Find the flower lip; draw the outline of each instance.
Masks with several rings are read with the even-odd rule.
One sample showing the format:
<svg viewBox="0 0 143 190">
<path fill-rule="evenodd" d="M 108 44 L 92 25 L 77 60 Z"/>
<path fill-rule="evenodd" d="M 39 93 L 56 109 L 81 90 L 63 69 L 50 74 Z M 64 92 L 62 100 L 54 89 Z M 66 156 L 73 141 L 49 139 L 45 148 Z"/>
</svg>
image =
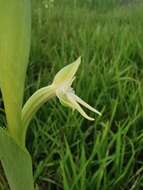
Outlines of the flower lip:
<svg viewBox="0 0 143 190">
<path fill-rule="evenodd" d="M 93 121 L 95 119 L 90 117 L 84 112 L 85 111 L 81 108 L 80 104 L 81 105 L 94 112 L 98 114 L 99 115 L 100 115 L 102 114 L 95 109 L 89 105 L 76 95 L 73 89 L 70 86 L 66 92 L 65 89 L 59 90 L 57 90 L 56 94 L 62 104 L 65 106 L 71 107 L 73 110 L 77 110 L 82 116 L 89 120 Z"/>
</svg>

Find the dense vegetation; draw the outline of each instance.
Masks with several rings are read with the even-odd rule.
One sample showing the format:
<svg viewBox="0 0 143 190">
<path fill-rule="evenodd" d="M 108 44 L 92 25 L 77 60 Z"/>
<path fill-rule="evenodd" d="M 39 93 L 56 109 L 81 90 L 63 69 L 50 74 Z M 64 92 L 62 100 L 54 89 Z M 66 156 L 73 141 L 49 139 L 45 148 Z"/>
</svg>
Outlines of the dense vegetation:
<svg viewBox="0 0 143 190">
<path fill-rule="evenodd" d="M 35 1 L 33 3 L 33 17 L 32 48 L 26 83 L 25 100 L 37 89 L 50 83 L 57 71 L 67 64 L 73 61 L 80 55 L 82 56 L 82 63 L 78 73 L 75 85 L 77 94 L 89 103 L 102 112 L 102 117 L 96 115 L 95 122 L 87 121 L 76 112 L 72 113 L 70 109 L 61 106 L 56 99 L 45 105 L 36 115 L 29 129 L 27 140 L 27 146 L 33 158 L 34 176 L 35 181 L 39 186 L 41 190 L 102 190 L 139 190 L 143 189 L 143 97 L 143 11 L 143 4 L 129 4 L 125 6 L 121 4 L 117 6 L 109 6 L 104 3 L 104 9 L 98 7 L 96 3 L 80 6 L 80 3 L 71 5 L 72 4 L 56 3 L 50 4 L 45 1 Z M 6 181 L 1 168 L 0 177 L 0 190 L 7 190 Z M 2 100 L 0 100 L 0 121 L 1 125 L 5 125 L 4 111 L 2 107 Z"/>
</svg>

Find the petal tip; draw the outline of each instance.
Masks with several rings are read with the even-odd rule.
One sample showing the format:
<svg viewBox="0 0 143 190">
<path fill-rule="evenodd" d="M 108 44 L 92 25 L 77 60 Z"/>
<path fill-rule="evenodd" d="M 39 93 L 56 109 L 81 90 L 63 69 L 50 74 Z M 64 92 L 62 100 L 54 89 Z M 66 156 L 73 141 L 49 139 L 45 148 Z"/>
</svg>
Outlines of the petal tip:
<svg viewBox="0 0 143 190">
<path fill-rule="evenodd" d="M 100 116 L 102 116 L 102 113 L 100 112 L 96 113 Z"/>
<path fill-rule="evenodd" d="M 95 119 L 93 118 L 88 119 L 91 121 L 95 121 Z"/>
<path fill-rule="evenodd" d="M 77 70 L 81 63 L 81 56 L 80 56 L 74 61 L 76 62 L 73 62 L 73 64 L 78 66 L 76 66 L 76 70 Z"/>
</svg>

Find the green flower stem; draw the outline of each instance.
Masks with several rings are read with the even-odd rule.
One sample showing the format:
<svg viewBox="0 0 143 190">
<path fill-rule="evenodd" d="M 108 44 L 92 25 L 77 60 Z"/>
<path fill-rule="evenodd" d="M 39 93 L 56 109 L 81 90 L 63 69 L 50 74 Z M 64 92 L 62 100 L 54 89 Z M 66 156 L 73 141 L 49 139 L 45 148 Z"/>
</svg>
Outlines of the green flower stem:
<svg viewBox="0 0 143 190">
<path fill-rule="evenodd" d="M 51 98 L 56 96 L 55 90 L 51 84 L 50 86 L 46 87 L 44 87 L 36 91 L 28 100 L 23 107 L 22 111 L 22 115 L 23 131 L 23 140 L 25 143 L 25 140 L 27 128 L 30 122 L 34 115 L 43 104 L 47 102 Z"/>
</svg>

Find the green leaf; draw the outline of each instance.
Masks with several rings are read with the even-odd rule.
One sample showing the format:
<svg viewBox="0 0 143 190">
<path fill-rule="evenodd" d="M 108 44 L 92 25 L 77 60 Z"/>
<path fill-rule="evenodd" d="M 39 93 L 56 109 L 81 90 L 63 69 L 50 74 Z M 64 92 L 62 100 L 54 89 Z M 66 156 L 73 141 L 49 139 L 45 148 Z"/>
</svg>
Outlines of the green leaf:
<svg viewBox="0 0 143 190">
<path fill-rule="evenodd" d="M 9 136 L 7 131 L 4 129 L 0 128 L 0 159 L 6 175 L 11 190 L 34 190 L 33 180 L 32 169 L 32 163 L 31 158 L 29 154 L 26 149 L 24 149 L 20 148 L 14 140 Z"/>
<path fill-rule="evenodd" d="M 9 129 L 10 133 L 15 137 L 18 132 L 17 137 L 21 138 L 21 126 L 22 128 L 21 121 L 21 110 L 23 98 L 24 85 L 29 54 L 30 46 L 31 22 L 31 13 L 30 0 L 0 0 L 0 86 L 2 91 L 4 102 L 7 119 Z"/>
</svg>

